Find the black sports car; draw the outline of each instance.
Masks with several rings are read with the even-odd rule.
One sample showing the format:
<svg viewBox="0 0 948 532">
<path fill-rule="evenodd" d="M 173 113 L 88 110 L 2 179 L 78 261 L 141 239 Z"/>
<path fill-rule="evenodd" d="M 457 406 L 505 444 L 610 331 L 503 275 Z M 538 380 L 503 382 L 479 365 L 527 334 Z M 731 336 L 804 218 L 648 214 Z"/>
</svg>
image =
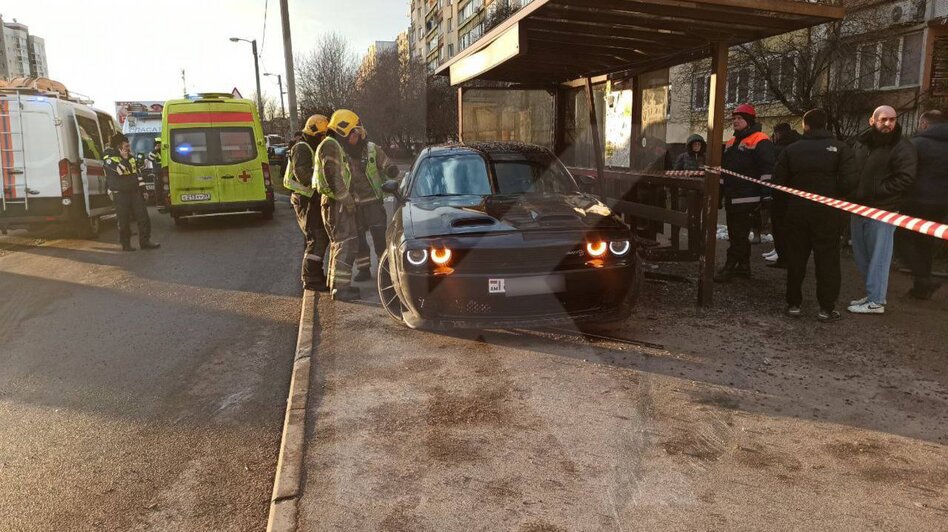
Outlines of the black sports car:
<svg viewBox="0 0 948 532">
<path fill-rule="evenodd" d="M 389 315 L 413 328 L 480 328 L 492 326 L 538 326 L 566 321 L 618 321 L 628 316 L 640 282 L 639 262 L 630 229 L 607 206 L 582 191 L 562 163 L 549 150 L 531 145 L 507 143 L 468 144 L 428 147 L 419 156 L 409 174 L 401 182 L 387 181 L 382 189 L 396 197 L 396 212 L 387 232 L 386 252 L 379 261 L 378 290 Z"/>
</svg>

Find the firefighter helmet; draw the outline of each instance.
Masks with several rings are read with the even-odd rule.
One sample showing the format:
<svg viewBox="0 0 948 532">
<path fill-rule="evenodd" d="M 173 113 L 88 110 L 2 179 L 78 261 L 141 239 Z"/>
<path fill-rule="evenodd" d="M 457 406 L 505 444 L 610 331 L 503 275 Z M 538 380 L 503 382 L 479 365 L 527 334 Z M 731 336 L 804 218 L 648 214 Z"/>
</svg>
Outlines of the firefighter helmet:
<svg viewBox="0 0 948 532">
<path fill-rule="evenodd" d="M 329 128 L 341 137 L 346 138 L 356 127 L 360 126 L 360 120 L 358 115 L 352 111 L 347 109 L 340 109 L 333 113 L 332 117 L 329 123 Z"/>
<path fill-rule="evenodd" d="M 324 134 L 328 131 L 329 121 L 324 115 L 314 114 L 308 118 L 302 132 L 307 136 L 314 137 L 320 134 Z"/>
<path fill-rule="evenodd" d="M 734 110 L 732 114 L 745 114 L 756 118 L 756 110 L 752 105 L 744 103 L 746 104 L 741 104 Z"/>
</svg>

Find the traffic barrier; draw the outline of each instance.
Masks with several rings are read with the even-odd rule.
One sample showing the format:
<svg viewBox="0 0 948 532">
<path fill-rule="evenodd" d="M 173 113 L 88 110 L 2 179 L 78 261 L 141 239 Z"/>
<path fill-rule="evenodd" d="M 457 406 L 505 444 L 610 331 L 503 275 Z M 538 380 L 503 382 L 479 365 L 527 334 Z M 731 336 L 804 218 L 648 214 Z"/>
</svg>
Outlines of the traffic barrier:
<svg viewBox="0 0 948 532">
<path fill-rule="evenodd" d="M 720 168 L 705 167 L 706 170 L 728 175 L 797 196 L 853 214 L 869 218 L 884 223 L 944 240 L 948 240 L 948 225 L 874 208 L 798 190 L 745 176 L 738 173 Z"/>
</svg>

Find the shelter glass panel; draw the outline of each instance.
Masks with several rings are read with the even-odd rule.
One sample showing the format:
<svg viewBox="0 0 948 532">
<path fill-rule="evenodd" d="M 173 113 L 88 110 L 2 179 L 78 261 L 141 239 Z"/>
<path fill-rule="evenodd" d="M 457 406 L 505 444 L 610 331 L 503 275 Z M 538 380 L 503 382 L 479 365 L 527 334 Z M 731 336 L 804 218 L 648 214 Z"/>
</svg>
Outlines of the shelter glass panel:
<svg viewBox="0 0 948 532">
<path fill-rule="evenodd" d="M 515 141 L 533 144 L 553 149 L 553 96 L 545 90 L 499 89 L 466 89 L 463 95 L 462 137 L 465 142 L 488 141 Z"/>
</svg>

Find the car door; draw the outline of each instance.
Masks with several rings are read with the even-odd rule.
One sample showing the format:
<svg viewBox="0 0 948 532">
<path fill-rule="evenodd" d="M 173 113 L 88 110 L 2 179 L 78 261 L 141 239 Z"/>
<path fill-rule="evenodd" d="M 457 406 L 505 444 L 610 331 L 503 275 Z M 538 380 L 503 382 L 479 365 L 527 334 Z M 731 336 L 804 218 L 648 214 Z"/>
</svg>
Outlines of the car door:
<svg viewBox="0 0 948 532">
<path fill-rule="evenodd" d="M 219 159 L 218 174 L 222 202 L 246 203 L 266 200 L 266 188 L 264 182 L 263 163 L 266 159 L 266 153 L 264 139 L 259 137 L 257 130 L 254 126 L 252 110 L 242 103 L 224 103 L 215 105 L 216 114 L 212 115 L 217 127 L 217 137 L 219 141 Z"/>
<path fill-rule="evenodd" d="M 103 159 L 104 146 L 95 114 L 76 108 L 73 122 L 78 134 L 78 152 L 81 158 L 80 169 L 80 175 L 87 214 L 99 215 L 108 213 L 112 208 L 112 203 L 108 196 L 108 190 Z"/>
<path fill-rule="evenodd" d="M 220 204 L 222 195 L 219 185 L 217 159 L 218 147 L 217 132 L 210 118 L 212 112 L 211 105 L 198 102 L 176 106 L 168 112 L 169 141 L 169 178 L 171 205 L 180 207 L 199 206 L 205 210 Z"/>
</svg>

